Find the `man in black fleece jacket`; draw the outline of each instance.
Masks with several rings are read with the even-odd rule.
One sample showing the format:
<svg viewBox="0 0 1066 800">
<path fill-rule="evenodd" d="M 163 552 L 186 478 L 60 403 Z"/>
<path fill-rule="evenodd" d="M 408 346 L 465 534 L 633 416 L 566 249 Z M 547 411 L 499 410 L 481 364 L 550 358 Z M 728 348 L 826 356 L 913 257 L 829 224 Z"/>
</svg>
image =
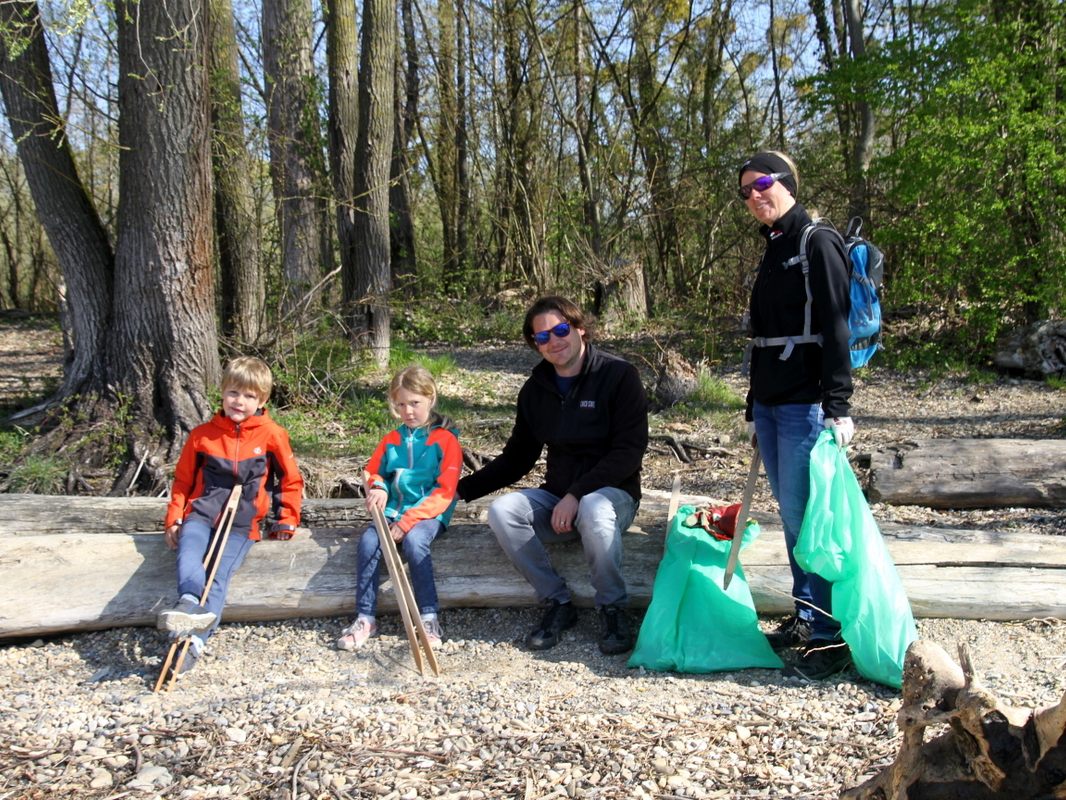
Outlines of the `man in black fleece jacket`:
<svg viewBox="0 0 1066 800">
<path fill-rule="evenodd" d="M 568 587 L 551 563 L 544 543 L 580 538 L 589 566 L 602 626 L 599 648 L 606 654 L 624 653 L 633 647 L 633 628 L 624 610 L 628 597 L 621 570 L 622 552 L 621 535 L 631 524 L 640 501 L 640 471 L 648 440 L 647 398 L 637 370 L 624 360 L 597 349 L 587 341 L 588 324 L 582 310 L 567 298 L 549 296 L 538 299 L 527 311 L 523 327 L 524 339 L 542 358 L 519 392 L 515 425 L 501 455 L 476 472 L 460 480 L 457 494 L 468 502 L 512 484 L 528 474 L 547 445 L 545 479 L 538 489 L 521 489 L 496 499 L 489 509 L 489 524 L 505 553 L 547 606 L 542 622 L 526 639 L 530 649 L 547 649 L 557 644 L 562 630 L 572 627 L 577 618 Z"/>
</svg>

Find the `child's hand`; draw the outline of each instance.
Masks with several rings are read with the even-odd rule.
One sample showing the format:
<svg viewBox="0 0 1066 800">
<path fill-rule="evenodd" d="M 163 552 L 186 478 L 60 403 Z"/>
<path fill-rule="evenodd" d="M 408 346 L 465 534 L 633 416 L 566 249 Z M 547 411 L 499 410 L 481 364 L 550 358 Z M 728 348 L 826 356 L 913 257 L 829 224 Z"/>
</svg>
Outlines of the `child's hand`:
<svg viewBox="0 0 1066 800">
<path fill-rule="evenodd" d="M 164 535 L 164 539 L 167 546 L 172 551 L 177 549 L 178 543 L 180 536 L 180 524 L 174 524 L 165 529 Z"/>
<path fill-rule="evenodd" d="M 274 540 L 287 541 L 292 539 L 296 533 L 295 529 L 285 525 L 275 524 L 271 529 L 268 535 L 269 539 Z"/>
<path fill-rule="evenodd" d="M 374 488 L 367 493 L 366 500 L 366 507 L 368 512 L 373 512 L 375 509 L 384 511 L 388 500 L 388 492 L 379 488 Z"/>
<path fill-rule="evenodd" d="M 398 525 L 391 525 L 390 528 L 390 533 L 393 541 L 398 543 L 402 541 L 406 536 L 406 532 L 401 529 Z"/>
</svg>

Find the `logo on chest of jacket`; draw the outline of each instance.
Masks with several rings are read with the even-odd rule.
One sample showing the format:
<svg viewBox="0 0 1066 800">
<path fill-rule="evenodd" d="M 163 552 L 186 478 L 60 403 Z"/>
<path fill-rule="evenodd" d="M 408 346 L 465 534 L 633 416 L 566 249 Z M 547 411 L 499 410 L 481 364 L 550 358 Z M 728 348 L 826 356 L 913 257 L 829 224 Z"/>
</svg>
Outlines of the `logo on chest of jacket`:
<svg viewBox="0 0 1066 800">
<path fill-rule="evenodd" d="M 596 409 L 596 401 L 593 399 L 587 399 L 585 400 L 581 400 L 579 404 L 579 408 L 584 409 Z"/>
<path fill-rule="evenodd" d="M 264 450 L 260 447 L 255 447 L 253 450 L 253 454 L 257 456 L 262 454 Z"/>
</svg>

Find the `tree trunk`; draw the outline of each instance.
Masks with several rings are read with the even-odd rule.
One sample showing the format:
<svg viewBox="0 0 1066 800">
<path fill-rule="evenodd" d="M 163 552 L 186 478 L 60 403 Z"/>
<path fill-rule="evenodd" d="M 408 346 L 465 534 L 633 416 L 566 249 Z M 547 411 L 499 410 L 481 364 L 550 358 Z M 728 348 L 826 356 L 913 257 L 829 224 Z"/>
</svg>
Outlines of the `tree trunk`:
<svg viewBox="0 0 1066 800">
<path fill-rule="evenodd" d="M 500 127 L 497 164 L 500 205 L 496 222 L 498 249 L 497 263 L 501 265 L 503 274 L 544 292 L 553 282 L 544 252 L 544 223 L 540 200 L 544 184 L 536 178 L 536 165 L 540 141 L 540 119 L 544 101 L 533 93 L 541 83 L 539 61 L 523 48 L 528 22 L 523 18 L 521 3 L 506 0 L 498 10 L 502 38 L 504 85 L 499 109 Z"/>
<path fill-rule="evenodd" d="M 188 431 L 212 414 L 206 390 L 217 385 L 219 375 L 213 270 L 212 197 L 206 17 L 202 2 L 195 0 L 158 0 L 152 3 L 123 2 L 118 5 L 120 187 L 114 297 L 115 319 L 110 332 L 108 363 L 119 402 L 127 407 L 133 421 L 128 433 L 133 456 L 151 455 L 141 442 L 158 438 L 158 425 L 166 432 L 171 447 L 164 459 L 173 457 Z M 130 479 L 127 472 L 117 488 Z"/>
<path fill-rule="evenodd" d="M 25 41 L 25 48 L 15 56 L 7 51 L 8 38 L 0 37 L 0 85 L 11 129 L 39 217 L 59 262 L 70 296 L 77 299 L 69 307 L 72 348 L 64 365 L 64 377 L 57 398 L 102 392 L 106 384 L 105 349 L 111 322 L 111 291 L 115 258 L 105 230 L 77 171 L 69 143 L 63 131 L 53 86 L 53 79 L 37 2 L 0 2 L 0 24 Z"/>
<path fill-rule="evenodd" d="M 336 0 L 327 0 L 327 61 L 329 80 L 329 147 L 334 199 L 336 206 L 335 216 L 341 263 L 342 296 L 350 297 L 355 293 L 356 279 L 356 252 L 358 245 L 355 218 L 355 164 L 358 123 L 358 43 L 354 5 Z"/>
<path fill-rule="evenodd" d="M 389 304 L 390 280 L 389 174 L 392 150 L 394 113 L 396 23 L 395 4 L 386 0 L 365 0 L 359 78 L 359 124 L 357 144 L 355 190 L 357 235 L 360 246 L 356 251 L 357 279 L 354 296 L 345 299 L 354 307 L 352 330 L 358 341 L 367 349 L 378 367 L 388 366 L 391 329 Z"/>
<path fill-rule="evenodd" d="M 250 344 L 258 340 L 262 329 L 265 306 L 265 286 L 261 276 L 261 260 L 258 223 L 253 188 L 253 167 L 246 143 L 242 110 L 238 55 L 231 0 L 210 0 L 210 44 L 211 104 L 213 128 L 212 150 L 216 226 L 220 275 L 222 332 L 241 343 Z"/>
<path fill-rule="evenodd" d="M 849 217 L 867 217 L 869 210 L 869 205 L 866 179 L 872 157 L 875 131 L 875 123 L 873 110 L 869 102 L 865 99 L 866 93 L 860 85 L 855 87 L 855 94 L 858 99 L 854 103 L 854 113 L 858 123 L 858 129 L 851 148 L 848 171 L 850 180 Z M 844 10 L 849 36 L 851 60 L 858 62 L 865 57 L 865 41 L 859 4 L 858 0 L 843 0 Z"/>
<path fill-rule="evenodd" d="M 271 175 L 280 232 L 284 283 L 282 308 L 291 314 L 307 302 L 320 274 L 323 260 L 320 250 L 322 241 L 320 208 L 315 196 L 317 176 L 322 171 L 318 115 L 313 89 L 315 80 L 311 51 L 312 17 L 310 0 L 264 0 L 262 15 L 262 45 L 267 101 Z"/>
<path fill-rule="evenodd" d="M 390 176 L 390 250 L 393 285 L 406 296 L 413 297 L 416 291 L 417 267 L 416 246 L 410 180 L 411 165 L 408 150 L 416 128 L 419 91 L 419 60 L 411 0 L 401 0 L 400 7 L 404 48 L 402 56 L 397 48 L 397 56 L 394 138 Z"/>
</svg>

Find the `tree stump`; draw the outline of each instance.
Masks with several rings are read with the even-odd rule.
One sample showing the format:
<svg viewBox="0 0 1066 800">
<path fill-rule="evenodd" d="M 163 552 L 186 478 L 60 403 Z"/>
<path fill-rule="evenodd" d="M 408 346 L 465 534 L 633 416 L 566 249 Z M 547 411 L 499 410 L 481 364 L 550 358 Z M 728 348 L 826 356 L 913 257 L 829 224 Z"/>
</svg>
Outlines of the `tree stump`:
<svg viewBox="0 0 1066 800">
<path fill-rule="evenodd" d="M 919 639 L 909 647 L 904 665 L 903 705 L 897 716 L 904 737 L 896 760 L 873 778 L 841 795 L 846 800 L 1029 800 L 1066 797 L 1066 694 L 1056 706 L 1033 710 L 1009 706 L 1001 702 L 978 682 L 966 647 L 959 645 L 960 668 L 939 646 Z M 948 727 L 935 738 L 925 742 L 925 729 L 934 725 Z"/>
</svg>

